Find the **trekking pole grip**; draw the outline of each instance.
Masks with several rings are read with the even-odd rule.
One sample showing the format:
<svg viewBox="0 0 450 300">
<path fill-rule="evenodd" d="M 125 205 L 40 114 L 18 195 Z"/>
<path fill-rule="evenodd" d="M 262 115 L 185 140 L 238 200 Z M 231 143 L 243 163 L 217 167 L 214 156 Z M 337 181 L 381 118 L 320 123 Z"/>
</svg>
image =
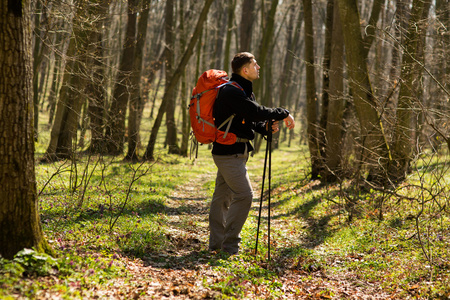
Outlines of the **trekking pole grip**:
<svg viewBox="0 0 450 300">
<path fill-rule="evenodd" d="M 267 140 L 268 142 L 272 142 L 272 130 L 273 120 L 269 120 L 268 123 L 268 127 Z"/>
</svg>

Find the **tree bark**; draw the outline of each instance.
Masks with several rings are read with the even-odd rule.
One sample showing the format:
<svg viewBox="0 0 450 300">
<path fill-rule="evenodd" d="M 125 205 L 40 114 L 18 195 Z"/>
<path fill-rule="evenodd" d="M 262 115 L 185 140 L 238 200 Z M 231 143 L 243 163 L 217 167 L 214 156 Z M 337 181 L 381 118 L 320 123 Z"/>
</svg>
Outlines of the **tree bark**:
<svg viewBox="0 0 450 300">
<path fill-rule="evenodd" d="M 321 162 L 325 158 L 326 138 L 326 134 L 327 120 L 329 108 L 329 90 L 330 80 L 329 76 L 331 60 L 332 34 L 332 30 L 334 25 L 333 20 L 334 22 L 334 0 L 328 0 L 327 5 L 325 23 L 324 50 L 322 66 L 323 66 L 322 85 L 321 110 L 321 115 L 320 115 L 318 132 L 319 138 L 319 150 Z"/>
<path fill-rule="evenodd" d="M 125 40 L 118 73 L 115 86 L 114 88 L 112 101 L 108 116 L 108 120 L 106 128 L 105 136 L 107 144 L 107 154 L 116 155 L 122 154 L 124 149 L 125 133 L 125 118 L 128 104 L 130 97 L 131 75 L 134 59 L 136 35 L 136 24 L 137 14 L 136 9 L 138 0 L 128 0 L 128 19 Z"/>
<path fill-rule="evenodd" d="M 342 149 L 343 143 L 342 144 L 343 131 L 342 127 L 345 104 L 343 92 L 344 88 L 343 80 L 344 76 L 344 44 L 342 28 L 339 12 L 338 0 L 334 0 L 333 15 L 333 24 L 331 40 L 331 56 L 329 75 L 329 101 L 326 131 L 326 139 L 325 162 L 326 166 L 325 170 L 324 179 L 328 181 L 334 181 L 340 176 L 341 170 Z"/>
<path fill-rule="evenodd" d="M 181 92 L 180 96 L 181 98 L 182 127 L 182 136 L 180 152 L 181 156 L 187 157 L 188 153 L 189 138 L 190 126 L 190 119 L 188 116 L 188 112 L 187 108 L 188 104 L 188 97 L 187 84 L 186 71 L 184 70 L 182 75 Z M 185 49 L 186 45 L 186 39 L 185 35 L 186 33 L 186 29 L 184 25 L 185 21 L 184 16 L 185 8 L 185 4 L 184 0 L 179 2 L 180 30 L 180 49 Z"/>
<path fill-rule="evenodd" d="M 88 103 L 88 114 L 90 122 L 89 123 L 91 134 L 91 143 L 88 152 L 98 154 L 103 153 L 106 151 L 103 132 L 105 119 L 104 119 L 106 104 L 106 90 L 105 86 L 106 82 L 105 75 L 105 66 L 103 38 L 102 28 L 105 24 L 107 10 L 110 4 L 110 0 L 100 0 L 99 15 L 100 19 L 96 22 L 98 23 L 91 33 L 90 53 L 92 53 L 93 64 L 91 70 L 91 79 L 88 83 L 87 92 L 89 96 Z"/>
<path fill-rule="evenodd" d="M 147 33 L 147 29 L 150 7 L 150 0 L 146 0 L 143 4 L 144 6 L 139 16 L 138 29 L 136 40 L 136 46 L 131 77 L 131 85 L 130 87 L 131 91 L 129 107 L 128 128 L 128 151 L 125 157 L 125 160 L 136 161 L 138 160 L 138 154 L 137 152 L 140 139 L 139 131 L 140 127 L 140 120 L 139 115 L 141 112 L 143 104 L 143 99 L 141 91 L 141 77 L 143 61 L 143 54 Z"/>
<path fill-rule="evenodd" d="M 316 102 L 317 100 L 315 79 L 314 46 L 313 18 L 312 13 L 312 5 L 311 0 L 303 0 L 305 31 L 305 51 L 306 75 L 306 103 L 307 125 L 308 144 L 309 148 L 311 164 L 311 179 L 313 180 L 317 179 L 320 172 L 320 164 L 319 141 L 318 133 L 317 129 L 318 125 L 317 118 Z"/>
<path fill-rule="evenodd" d="M 190 40 L 189 44 L 184 53 L 179 64 L 173 74 L 170 80 L 167 84 L 167 90 L 174 89 L 184 70 L 189 60 L 193 53 L 196 44 L 201 34 L 203 25 L 207 17 L 208 12 L 211 5 L 214 0 L 205 0 L 204 6 L 201 12 L 192 36 Z M 145 154 L 144 155 L 144 159 L 149 160 L 154 160 L 154 150 L 158 133 L 164 114 L 166 105 L 169 100 L 169 93 L 164 93 L 164 94 L 158 114 L 153 125 L 150 137 Z"/>
<path fill-rule="evenodd" d="M 240 41 L 239 52 L 250 51 L 251 47 L 253 31 L 253 25 L 255 17 L 255 0 L 244 0 L 242 4 L 242 10 L 240 26 Z"/>
<path fill-rule="evenodd" d="M 17 252 L 25 248 L 34 248 L 38 251 L 52 252 L 45 239 L 41 228 L 38 207 L 38 200 L 36 188 L 34 150 L 33 97 L 32 86 L 30 2 L 25 0 L 17 2 L 2 0 L 0 4 L 0 42 L 2 46 L 0 57 L 0 73 L 2 77 L 0 84 L 0 95 L 1 99 L 0 110 L 0 255 L 10 260 Z"/>
<path fill-rule="evenodd" d="M 175 45 L 174 38 L 174 0 L 167 0 L 166 4 L 165 15 L 165 44 L 166 48 L 165 67 L 165 83 L 169 82 L 170 78 L 171 78 L 174 66 L 174 49 Z M 175 154 L 179 154 L 180 150 L 177 141 L 177 132 L 175 116 L 175 97 L 176 93 L 174 87 L 167 91 L 167 84 L 166 86 L 165 93 L 169 93 L 170 97 L 166 105 L 166 123 L 167 131 L 166 140 L 168 147 L 168 153 Z"/>
<path fill-rule="evenodd" d="M 396 125 L 394 131 L 394 143 L 392 149 L 392 154 L 394 159 L 390 169 L 390 177 L 394 182 L 403 181 L 409 171 L 414 141 L 415 126 L 414 125 L 415 115 L 414 108 L 418 106 L 414 104 L 415 98 L 419 92 L 421 68 L 417 62 L 421 60 L 420 57 L 421 49 L 420 40 L 426 31 L 423 24 L 420 24 L 423 17 L 424 8 L 426 8 L 426 18 L 428 15 L 430 1 L 418 0 L 414 0 L 412 8 L 408 31 L 403 48 L 404 52 L 402 62 L 401 83 L 396 114 Z"/>
<path fill-rule="evenodd" d="M 360 164 L 369 170 L 368 180 L 382 183 L 386 182 L 386 172 L 390 159 L 389 149 L 385 138 L 383 129 L 377 109 L 377 105 L 373 95 L 367 65 L 363 40 L 361 34 L 360 19 L 356 0 L 338 0 L 341 21 L 344 31 L 344 38 L 346 55 L 349 78 L 349 84 L 352 92 L 355 107 L 360 126 Z"/>
<path fill-rule="evenodd" d="M 231 40 L 233 28 L 233 23 L 235 14 L 236 0 L 232 0 L 227 2 L 227 9 L 228 7 L 227 16 L 227 28 L 225 45 L 224 56 L 224 70 L 228 73 L 229 73 L 230 67 L 230 54 Z"/>
</svg>

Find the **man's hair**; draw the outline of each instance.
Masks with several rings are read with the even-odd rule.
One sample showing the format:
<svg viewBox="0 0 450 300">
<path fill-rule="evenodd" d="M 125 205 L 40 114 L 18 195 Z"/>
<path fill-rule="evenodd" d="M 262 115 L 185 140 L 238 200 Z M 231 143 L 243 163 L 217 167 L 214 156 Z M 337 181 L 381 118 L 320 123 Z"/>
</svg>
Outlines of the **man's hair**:
<svg viewBox="0 0 450 300">
<path fill-rule="evenodd" d="M 237 54 L 236 54 L 231 62 L 232 72 L 237 74 L 241 71 L 244 66 L 250 63 L 255 58 L 254 55 L 248 52 L 242 52 Z"/>
</svg>

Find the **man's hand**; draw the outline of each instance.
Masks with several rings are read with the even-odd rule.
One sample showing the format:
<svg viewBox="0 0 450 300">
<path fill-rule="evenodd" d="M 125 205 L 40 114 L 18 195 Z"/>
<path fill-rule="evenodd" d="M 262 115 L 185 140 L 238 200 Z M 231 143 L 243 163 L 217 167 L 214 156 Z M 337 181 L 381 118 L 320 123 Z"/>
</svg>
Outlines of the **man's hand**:
<svg viewBox="0 0 450 300">
<path fill-rule="evenodd" d="M 279 131 L 279 121 L 273 121 L 272 126 L 272 133 L 275 133 Z"/>
<path fill-rule="evenodd" d="M 286 126 L 291 130 L 295 127 L 295 122 L 293 116 L 289 114 L 284 120 Z"/>
</svg>

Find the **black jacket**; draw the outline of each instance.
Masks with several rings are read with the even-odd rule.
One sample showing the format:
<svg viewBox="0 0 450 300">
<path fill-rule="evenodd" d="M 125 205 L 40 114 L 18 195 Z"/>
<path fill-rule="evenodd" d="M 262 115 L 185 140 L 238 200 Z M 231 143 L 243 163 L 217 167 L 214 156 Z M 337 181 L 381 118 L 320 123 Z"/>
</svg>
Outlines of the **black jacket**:
<svg viewBox="0 0 450 300">
<path fill-rule="evenodd" d="M 251 140 L 255 139 L 255 131 L 262 134 L 267 134 L 265 125 L 267 120 L 282 120 L 289 115 L 289 111 L 283 108 L 268 108 L 257 103 L 253 91 L 252 82 L 233 72 L 231 79 L 240 85 L 244 91 L 232 85 L 227 85 L 221 89 L 214 105 L 213 113 L 215 120 L 215 125 L 218 126 L 224 122 L 231 114 L 236 114 L 232 122 L 229 132 L 235 133 L 237 137 L 244 138 Z M 225 145 L 213 142 L 212 154 L 219 155 L 226 155 L 244 153 L 245 149 L 245 143 L 236 143 L 232 145 Z M 248 151 L 253 151 L 252 143 L 247 143 Z M 224 131 L 226 128 L 219 128 Z"/>
</svg>

